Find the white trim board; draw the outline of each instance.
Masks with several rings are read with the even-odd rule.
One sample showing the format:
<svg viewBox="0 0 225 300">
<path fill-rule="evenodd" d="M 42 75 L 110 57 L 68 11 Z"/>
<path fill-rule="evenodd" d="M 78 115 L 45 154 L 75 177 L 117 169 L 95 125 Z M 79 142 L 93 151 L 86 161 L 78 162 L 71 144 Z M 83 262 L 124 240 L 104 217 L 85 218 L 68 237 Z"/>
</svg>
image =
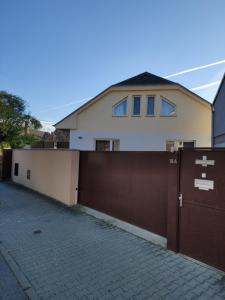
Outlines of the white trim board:
<svg viewBox="0 0 225 300">
<path fill-rule="evenodd" d="M 120 220 L 114 217 L 110 216 L 106 214 L 79 204 L 77 206 L 84 212 L 99 219 L 101 219 L 112 225 L 116 226 L 128 232 L 146 240 L 166 248 L 167 246 L 167 239 L 161 236 L 136 226 Z"/>
</svg>

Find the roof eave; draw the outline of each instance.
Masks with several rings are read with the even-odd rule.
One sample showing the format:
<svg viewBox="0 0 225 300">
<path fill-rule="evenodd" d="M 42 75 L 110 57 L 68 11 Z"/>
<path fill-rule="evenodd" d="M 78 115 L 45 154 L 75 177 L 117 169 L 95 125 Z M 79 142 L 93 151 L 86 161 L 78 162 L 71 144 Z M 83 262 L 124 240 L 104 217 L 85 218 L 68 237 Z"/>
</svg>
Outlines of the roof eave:
<svg viewBox="0 0 225 300">
<path fill-rule="evenodd" d="M 203 98 L 197 94 L 187 88 L 182 85 L 178 83 L 176 85 L 178 86 L 182 89 L 191 94 L 196 98 L 198 98 L 198 99 L 206 104 L 207 104 L 212 107 L 212 103 L 211 103 L 207 100 Z"/>
<path fill-rule="evenodd" d="M 55 124 L 52 126 L 57 126 L 58 124 L 62 122 L 67 118 L 73 114 L 76 114 L 77 113 L 88 106 L 89 105 L 97 98 L 107 92 L 112 86 L 110 86 L 98 94 L 94 97 L 89 100 L 79 107 L 73 111 L 68 115 L 59 121 Z"/>
</svg>

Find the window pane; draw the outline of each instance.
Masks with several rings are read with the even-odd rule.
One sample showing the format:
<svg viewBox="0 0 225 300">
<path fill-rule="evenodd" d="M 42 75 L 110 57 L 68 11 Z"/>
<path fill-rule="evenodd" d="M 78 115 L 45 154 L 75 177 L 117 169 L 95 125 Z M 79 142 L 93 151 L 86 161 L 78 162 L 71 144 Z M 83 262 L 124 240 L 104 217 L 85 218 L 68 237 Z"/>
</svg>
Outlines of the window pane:
<svg viewBox="0 0 225 300">
<path fill-rule="evenodd" d="M 166 116 L 170 116 L 175 114 L 176 110 L 176 105 L 171 103 L 166 100 L 162 99 L 161 115 Z"/>
<path fill-rule="evenodd" d="M 113 115 L 118 116 L 123 116 L 127 115 L 127 100 L 124 100 L 118 104 L 115 107 L 114 105 L 113 111 Z"/>
<path fill-rule="evenodd" d="M 174 150 L 174 141 L 166 141 L 166 151 L 170 151 Z"/>
<path fill-rule="evenodd" d="M 154 96 L 148 96 L 147 101 L 147 115 L 154 115 Z"/>
<path fill-rule="evenodd" d="M 183 142 L 183 147 L 186 148 L 194 148 L 194 142 L 192 141 L 188 141 L 190 142 Z"/>
<path fill-rule="evenodd" d="M 135 96 L 133 99 L 133 115 L 140 115 L 140 104 L 141 98 L 139 96 Z"/>
<path fill-rule="evenodd" d="M 119 151 L 120 141 L 121 140 L 113 140 L 112 143 L 112 151 Z"/>
<path fill-rule="evenodd" d="M 110 141 L 108 140 L 96 140 L 96 151 L 110 151 Z"/>
</svg>

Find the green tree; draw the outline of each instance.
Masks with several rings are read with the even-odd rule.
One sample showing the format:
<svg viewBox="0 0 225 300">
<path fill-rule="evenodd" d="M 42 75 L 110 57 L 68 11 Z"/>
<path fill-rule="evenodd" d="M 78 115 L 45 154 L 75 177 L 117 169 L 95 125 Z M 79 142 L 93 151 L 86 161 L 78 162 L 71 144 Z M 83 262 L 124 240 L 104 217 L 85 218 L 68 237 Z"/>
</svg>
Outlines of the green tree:
<svg viewBox="0 0 225 300">
<path fill-rule="evenodd" d="M 37 119 L 26 112 L 26 105 L 25 101 L 21 98 L 3 91 L 0 91 L 0 145 L 9 145 L 13 148 L 19 148 L 32 143 L 36 140 L 36 137 L 32 134 L 32 130 L 36 130 L 41 128 L 41 123 Z"/>
</svg>

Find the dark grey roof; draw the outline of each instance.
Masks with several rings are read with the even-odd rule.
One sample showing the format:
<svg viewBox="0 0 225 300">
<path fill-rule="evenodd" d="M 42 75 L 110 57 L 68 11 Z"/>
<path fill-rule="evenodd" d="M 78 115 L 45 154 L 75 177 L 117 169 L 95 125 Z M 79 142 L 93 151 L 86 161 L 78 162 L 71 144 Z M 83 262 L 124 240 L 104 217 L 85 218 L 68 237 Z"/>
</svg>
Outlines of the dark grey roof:
<svg viewBox="0 0 225 300">
<path fill-rule="evenodd" d="M 150 73 L 149 72 L 145 72 L 118 83 L 113 85 L 114 86 L 129 86 L 142 85 L 140 86 L 147 85 L 163 85 L 176 84 L 176 83 L 158 76 Z"/>
</svg>

